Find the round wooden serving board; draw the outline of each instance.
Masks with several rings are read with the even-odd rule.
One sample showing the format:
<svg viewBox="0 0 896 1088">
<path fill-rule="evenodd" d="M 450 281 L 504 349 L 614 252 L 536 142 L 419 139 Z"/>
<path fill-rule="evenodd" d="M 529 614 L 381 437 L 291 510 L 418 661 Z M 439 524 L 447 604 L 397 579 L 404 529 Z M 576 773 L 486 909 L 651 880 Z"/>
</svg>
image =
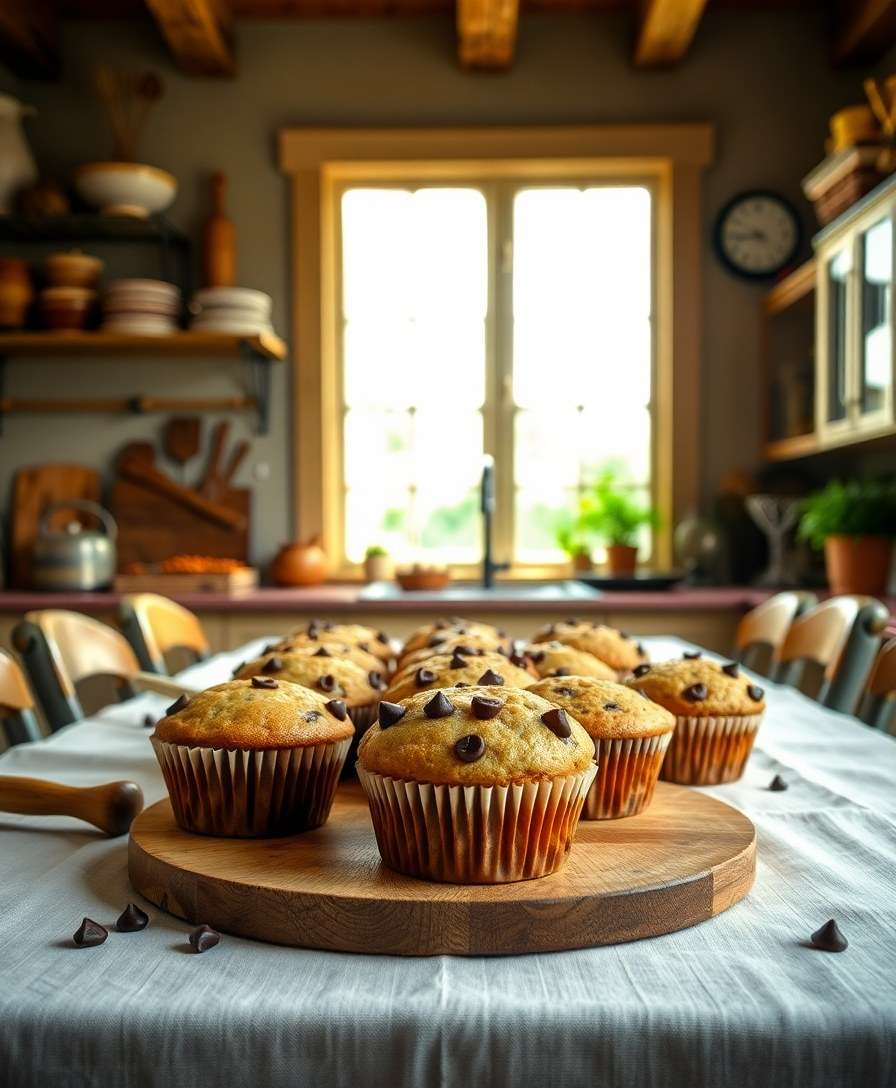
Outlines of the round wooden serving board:
<svg viewBox="0 0 896 1088">
<path fill-rule="evenodd" d="M 755 869 L 755 827 L 744 814 L 705 794 L 660 781 L 651 807 L 641 816 L 612 821 L 582 821 L 565 867 L 549 877 L 509 884 L 468 886 L 431 883 L 398 874 L 382 866 L 363 794 L 356 783 L 340 787 L 327 825 L 302 835 L 266 840 L 211 838 L 178 829 L 167 799 L 147 808 L 131 826 L 128 873 L 135 889 L 156 905 L 184 919 L 238 935 L 288 945 L 354 952 L 411 955 L 456 954 L 502 954 L 560 950 L 622 942 L 676 931 L 711 918 L 740 900 L 752 886 Z"/>
</svg>

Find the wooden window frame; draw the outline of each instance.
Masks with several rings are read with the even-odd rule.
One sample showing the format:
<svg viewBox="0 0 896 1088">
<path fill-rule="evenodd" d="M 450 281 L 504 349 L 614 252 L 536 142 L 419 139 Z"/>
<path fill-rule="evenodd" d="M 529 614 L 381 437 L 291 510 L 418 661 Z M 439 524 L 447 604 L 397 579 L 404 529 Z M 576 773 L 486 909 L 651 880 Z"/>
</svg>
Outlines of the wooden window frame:
<svg viewBox="0 0 896 1088">
<path fill-rule="evenodd" d="M 408 129 L 288 128 L 279 135 L 279 162 L 291 185 L 293 337 L 293 489 L 296 536 L 317 534 L 331 554 L 341 539 L 341 454 L 336 429 L 327 424 L 337 417 L 341 377 L 337 373 L 337 328 L 336 193 L 350 179 L 462 179 L 512 176 L 520 180 L 546 178 L 637 178 L 649 180 L 655 203 L 655 355 L 653 429 L 653 483 L 662 526 L 656 537 L 655 560 L 660 567 L 672 564 L 672 529 L 676 521 L 697 508 L 700 496 L 700 389 L 702 224 L 701 205 L 702 170 L 712 161 L 714 138 L 711 124 L 691 124 L 564 127 Z M 525 568 L 525 577 L 556 574 L 556 569 Z M 358 567 L 345 567 L 337 575 L 349 579 L 361 576 Z"/>
</svg>

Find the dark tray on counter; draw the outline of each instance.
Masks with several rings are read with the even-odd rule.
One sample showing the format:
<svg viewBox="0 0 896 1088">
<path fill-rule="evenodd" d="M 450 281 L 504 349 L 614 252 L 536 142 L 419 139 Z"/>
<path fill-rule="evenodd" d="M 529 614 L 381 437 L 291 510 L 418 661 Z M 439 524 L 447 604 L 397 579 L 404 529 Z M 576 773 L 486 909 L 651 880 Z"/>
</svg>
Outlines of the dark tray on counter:
<svg viewBox="0 0 896 1088">
<path fill-rule="evenodd" d="M 668 589 L 684 580 L 684 573 L 680 571 L 664 572 L 645 570 L 637 573 L 633 576 L 589 575 L 579 575 L 576 580 L 597 590 L 618 591 L 655 591 Z"/>
</svg>

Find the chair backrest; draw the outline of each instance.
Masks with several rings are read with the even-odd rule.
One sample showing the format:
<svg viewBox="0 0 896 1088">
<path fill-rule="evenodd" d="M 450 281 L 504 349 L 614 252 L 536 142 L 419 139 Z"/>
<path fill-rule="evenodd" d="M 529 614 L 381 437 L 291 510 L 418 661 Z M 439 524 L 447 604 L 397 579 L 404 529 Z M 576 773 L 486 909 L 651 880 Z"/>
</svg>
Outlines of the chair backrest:
<svg viewBox="0 0 896 1088">
<path fill-rule="evenodd" d="M 768 661 L 768 667 L 764 671 L 769 675 L 794 620 L 818 603 L 814 593 L 804 591 L 789 591 L 776 594 L 746 614 L 740 621 L 735 638 L 735 659 L 757 672 L 757 662 L 761 657 Z"/>
<path fill-rule="evenodd" d="M 881 636 L 889 619 L 888 609 L 874 598 L 865 596 L 842 596 L 832 598 L 813 608 L 795 620 L 778 654 L 778 663 L 772 677 L 777 681 L 796 686 L 800 683 L 806 663 L 813 662 L 823 670 L 822 684 L 815 697 L 823 705 L 849 713 L 854 711 L 863 686 L 879 649 Z"/>
<path fill-rule="evenodd" d="M 85 716 L 76 688 L 79 682 L 94 676 L 109 676 L 118 680 L 119 697 L 128 697 L 134 693 L 128 681 L 140 670 L 136 656 L 124 636 L 105 624 L 79 613 L 62 610 L 30 611 L 13 630 L 12 640 L 24 663 L 33 688 L 43 709 L 50 728 L 55 730 Z"/>
<path fill-rule="evenodd" d="M 35 711 L 34 701 L 22 670 L 17 661 L 5 651 L 0 650 L 0 731 L 5 737 L 7 744 L 11 746 L 20 743 L 40 739 L 42 734 Z"/>
<path fill-rule="evenodd" d="M 120 606 L 120 619 L 122 630 L 133 650 L 143 670 L 163 674 L 167 673 L 165 654 L 174 649 L 188 649 L 197 661 L 209 657 L 210 647 L 198 618 L 187 609 L 166 597 L 151 593 L 125 595 Z"/>
<path fill-rule="evenodd" d="M 859 717 L 868 724 L 874 727 L 889 730 L 896 710 L 896 637 L 886 642 L 876 658 L 859 710 Z"/>
</svg>

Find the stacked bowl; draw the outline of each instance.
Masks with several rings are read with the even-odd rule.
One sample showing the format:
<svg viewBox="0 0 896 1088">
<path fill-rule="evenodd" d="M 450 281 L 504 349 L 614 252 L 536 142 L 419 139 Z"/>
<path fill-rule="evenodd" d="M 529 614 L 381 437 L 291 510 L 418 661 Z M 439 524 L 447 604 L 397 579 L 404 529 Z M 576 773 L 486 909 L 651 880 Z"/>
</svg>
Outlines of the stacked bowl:
<svg viewBox="0 0 896 1088">
<path fill-rule="evenodd" d="M 119 279 L 109 282 L 104 296 L 102 331 L 138 335 L 167 335 L 176 331 L 181 310 L 181 291 L 176 285 L 161 280 L 145 279 Z"/>
<path fill-rule="evenodd" d="M 251 335 L 274 332 L 271 322 L 272 300 L 268 294 L 254 289 L 235 287 L 208 287 L 195 292 L 189 307 L 192 315 L 191 328 L 198 331 Z"/>
<path fill-rule="evenodd" d="M 95 309 L 96 291 L 104 264 L 100 259 L 75 250 L 70 252 L 57 253 L 47 257 L 44 266 L 46 285 L 39 293 L 39 307 L 41 323 L 46 328 L 59 331 L 83 329 L 89 325 Z"/>
</svg>

